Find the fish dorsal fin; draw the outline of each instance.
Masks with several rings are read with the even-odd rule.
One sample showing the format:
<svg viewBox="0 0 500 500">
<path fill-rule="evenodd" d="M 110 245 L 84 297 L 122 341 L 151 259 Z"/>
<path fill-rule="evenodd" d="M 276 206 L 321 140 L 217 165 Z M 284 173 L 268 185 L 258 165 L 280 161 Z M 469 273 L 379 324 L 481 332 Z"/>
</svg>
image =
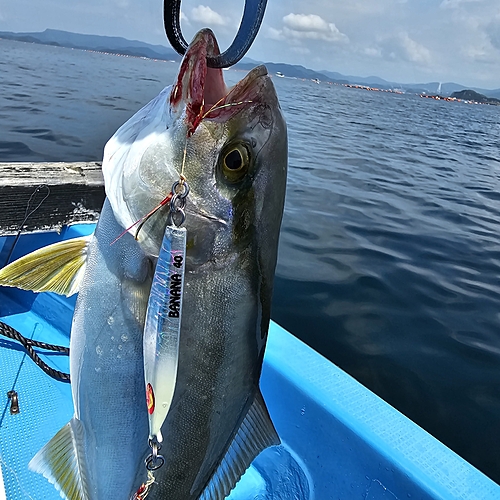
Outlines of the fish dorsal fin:
<svg viewBox="0 0 500 500">
<path fill-rule="evenodd" d="M 199 500 L 221 500 L 225 499 L 255 458 L 265 449 L 271 446 L 280 444 L 280 440 L 272 423 L 265 403 L 259 390 L 232 442 L 226 454 L 199 498 Z"/>
<path fill-rule="evenodd" d="M 28 465 L 32 471 L 42 474 L 48 481 L 54 485 L 64 499 L 69 500 L 90 500 L 85 463 L 82 453 L 78 452 L 83 448 L 83 426 L 78 419 L 74 418 L 63 427 L 33 458 Z"/>
<path fill-rule="evenodd" d="M 87 236 L 67 240 L 43 247 L 16 260 L 0 270 L 0 285 L 13 287 L 40 292 L 50 291 L 62 295 L 70 296 L 78 292 L 79 286 L 84 274 L 87 257 L 88 246 L 92 236 Z"/>
</svg>

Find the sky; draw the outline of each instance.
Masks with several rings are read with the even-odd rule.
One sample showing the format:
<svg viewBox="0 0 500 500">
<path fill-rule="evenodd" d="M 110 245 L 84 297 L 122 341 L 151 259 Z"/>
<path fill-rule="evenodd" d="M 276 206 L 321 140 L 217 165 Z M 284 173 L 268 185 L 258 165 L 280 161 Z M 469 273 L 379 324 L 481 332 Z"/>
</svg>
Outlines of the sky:
<svg viewBox="0 0 500 500">
<path fill-rule="evenodd" d="M 500 89 L 500 0 L 269 0 L 261 30 L 247 56 L 258 61 L 300 64 L 311 69 L 336 71 L 345 75 L 368 76 L 375 75 L 392 82 L 411 83 L 438 81 L 443 83 L 452 81 L 467 86 L 489 89 Z M 90 34 L 119 36 L 155 44 L 169 45 L 164 33 L 162 0 L 0 0 L 0 31 L 41 31 L 50 28 Z M 245 0 L 200 0 L 182 0 L 182 26 L 186 40 L 190 40 L 197 30 L 207 26 L 214 30 L 222 51 L 232 42 L 240 21 Z"/>
</svg>

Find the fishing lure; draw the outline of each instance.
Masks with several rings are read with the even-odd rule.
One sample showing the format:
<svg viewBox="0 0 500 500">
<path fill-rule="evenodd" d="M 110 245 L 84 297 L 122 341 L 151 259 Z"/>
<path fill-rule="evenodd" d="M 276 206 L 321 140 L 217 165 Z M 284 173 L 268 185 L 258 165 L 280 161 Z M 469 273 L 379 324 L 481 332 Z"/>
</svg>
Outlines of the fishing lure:
<svg viewBox="0 0 500 500">
<path fill-rule="evenodd" d="M 143 344 L 147 407 L 149 422 L 149 436 L 152 452 L 145 461 L 148 471 L 155 470 L 163 465 L 164 459 L 158 452 L 162 443 L 161 427 L 170 408 L 176 384 L 182 311 L 182 301 L 184 281 L 186 249 L 186 229 L 181 226 L 185 219 L 184 207 L 189 190 L 188 183 L 182 180 L 173 184 L 169 219 L 164 235 L 153 279 L 146 315 Z"/>
</svg>

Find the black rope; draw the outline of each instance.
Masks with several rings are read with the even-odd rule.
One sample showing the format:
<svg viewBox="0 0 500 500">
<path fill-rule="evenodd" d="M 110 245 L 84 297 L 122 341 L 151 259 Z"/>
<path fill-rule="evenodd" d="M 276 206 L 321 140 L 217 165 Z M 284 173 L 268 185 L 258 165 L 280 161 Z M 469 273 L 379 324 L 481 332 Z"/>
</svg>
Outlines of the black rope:
<svg viewBox="0 0 500 500">
<path fill-rule="evenodd" d="M 70 383 L 70 375 L 66 373 L 53 369 L 44 362 L 33 349 L 33 347 L 51 351 L 63 353 L 69 356 L 69 348 L 45 343 L 33 340 L 25 337 L 16 330 L 8 325 L 0 321 L 0 334 L 16 341 L 23 345 L 31 359 L 46 373 L 55 379 Z M 24 221 L 20 224 L 18 233 L 14 239 L 7 257 L 5 265 L 8 264 L 18 241 L 21 235 L 22 229 L 28 219 L 43 203 L 50 195 L 50 187 L 44 184 L 37 187 L 31 195 L 26 206 Z M 43 197 L 34 208 L 30 206 L 35 197 L 43 188 L 45 188 L 46 192 Z"/>
<path fill-rule="evenodd" d="M 0 334 L 16 341 L 23 345 L 31 359 L 47 374 L 55 379 L 66 382 L 70 382 L 70 375 L 59 371 L 52 368 L 43 361 L 33 349 L 33 347 L 40 348 L 46 350 L 63 353 L 69 355 L 69 348 L 62 346 L 49 344 L 33 340 L 25 337 L 16 330 L 8 325 L 0 321 Z"/>
</svg>

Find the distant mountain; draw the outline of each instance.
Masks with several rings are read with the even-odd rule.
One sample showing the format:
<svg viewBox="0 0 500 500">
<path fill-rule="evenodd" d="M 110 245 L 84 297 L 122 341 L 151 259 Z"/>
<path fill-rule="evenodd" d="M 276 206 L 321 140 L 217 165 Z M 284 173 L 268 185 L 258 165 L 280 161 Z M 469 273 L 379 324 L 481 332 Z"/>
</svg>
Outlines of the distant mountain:
<svg viewBox="0 0 500 500">
<path fill-rule="evenodd" d="M 461 90 L 466 88 L 465 86 L 451 82 L 444 83 L 436 82 L 428 82 L 426 83 L 421 83 L 401 84 L 401 87 L 408 92 L 412 92 L 422 94 L 426 93 L 429 94 L 438 94 L 444 96 L 449 96 L 452 92 Z"/>
<path fill-rule="evenodd" d="M 391 82 L 375 76 L 362 77 L 347 75 L 343 75 L 337 72 L 333 72 L 322 70 L 324 74 L 338 80 L 344 80 L 351 84 L 355 84 L 372 86 L 376 86 L 380 88 L 393 88 L 403 89 L 406 93 L 425 94 L 423 93 L 445 96 L 450 96 L 455 92 L 461 91 L 468 88 L 464 86 L 453 82 L 439 83 L 441 82 L 413 83 L 407 84 L 395 82 Z M 500 98 L 500 89 L 492 90 L 472 87 L 472 89 L 490 98 Z"/>
<path fill-rule="evenodd" d="M 485 91 L 487 96 L 493 98 L 500 98 L 500 89 L 495 89 L 497 90 Z"/>
<path fill-rule="evenodd" d="M 264 64 L 262 61 L 258 61 L 248 57 L 243 57 L 240 62 L 243 63 L 250 63 L 255 65 L 253 66 L 256 66 L 260 64 Z"/>
<path fill-rule="evenodd" d="M 265 64 L 270 74 L 271 73 L 281 73 L 286 76 L 296 78 L 313 79 L 317 79 L 321 81 L 332 81 L 332 78 L 330 78 L 324 74 L 304 67 L 299 65 L 291 65 L 284 63 L 278 63 L 266 62 Z M 246 62 L 244 59 L 233 67 L 241 69 L 249 70 L 256 66 L 255 64 Z"/>
<path fill-rule="evenodd" d="M 156 59 L 180 61 L 180 57 L 174 50 L 162 45 L 154 45 L 135 40 L 130 40 L 120 37 L 79 34 L 60 30 L 47 29 L 43 32 L 28 32 L 24 33 L 0 32 L 0 38 L 51 45 L 129 55 Z M 424 93 L 448 96 L 454 92 L 465 90 L 465 86 L 451 82 L 443 83 L 436 82 L 405 84 L 388 81 L 376 76 L 362 77 L 342 74 L 325 70 L 317 71 L 298 65 L 267 62 L 266 65 L 270 73 L 280 73 L 289 77 L 313 79 L 338 83 L 345 83 L 372 86 L 385 89 L 402 89 L 408 93 Z M 251 69 L 257 64 L 263 63 L 245 57 L 234 67 L 247 70 Z M 500 89 L 493 90 L 474 88 L 472 89 L 490 98 L 500 98 Z"/>
<path fill-rule="evenodd" d="M 120 37 L 79 34 L 60 30 L 47 29 L 43 32 L 25 32 L 21 33 L 7 32 L 0 32 L 0 38 L 51 45 L 129 55 L 158 59 L 180 61 L 180 56 L 171 49 L 161 45 L 153 45 L 135 40 L 133 41 Z M 322 81 L 329 81 L 333 80 L 324 74 L 301 66 L 281 63 L 265 63 L 271 73 L 280 72 L 288 76 L 311 79 L 317 78 Z M 261 62 L 244 57 L 235 67 L 243 69 L 251 69 Z"/>
<path fill-rule="evenodd" d="M 452 82 L 441 83 L 439 82 L 430 82 L 426 83 L 399 84 L 399 86 L 408 93 L 425 94 L 430 94 L 444 96 L 453 96 L 453 92 L 459 92 L 468 88 L 463 85 Z M 492 90 L 472 87 L 473 90 L 490 98 L 500 98 L 500 89 Z"/>
<path fill-rule="evenodd" d="M 362 77 L 349 75 L 344 75 L 337 72 L 331 72 L 326 70 L 322 70 L 322 73 L 334 79 L 339 80 L 345 81 L 352 84 L 356 84 L 372 86 L 377 86 L 380 88 L 392 88 L 395 86 L 399 85 L 385 80 L 379 77 L 375 76 Z"/>
<path fill-rule="evenodd" d="M 475 102 L 500 105 L 500 99 L 489 98 L 484 95 L 474 91 L 474 90 L 467 89 L 461 91 L 455 92 L 451 94 L 451 97 Z"/>
<path fill-rule="evenodd" d="M 117 37 L 80 34 L 58 30 L 48 29 L 43 32 L 38 33 L 34 32 L 24 33 L 0 32 L 0 38 L 4 38 L 21 41 L 74 48 L 123 54 L 156 59 L 180 61 L 180 56 L 173 50 L 161 45 L 152 45 L 144 42 Z"/>
<path fill-rule="evenodd" d="M 448 83 L 442 83 L 441 86 L 441 92 L 447 95 L 450 94 L 450 95 L 454 92 L 460 91 L 465 89 L 466 87 L 462 85 L 451 82 L 446 82 Z"/>
</svg>

